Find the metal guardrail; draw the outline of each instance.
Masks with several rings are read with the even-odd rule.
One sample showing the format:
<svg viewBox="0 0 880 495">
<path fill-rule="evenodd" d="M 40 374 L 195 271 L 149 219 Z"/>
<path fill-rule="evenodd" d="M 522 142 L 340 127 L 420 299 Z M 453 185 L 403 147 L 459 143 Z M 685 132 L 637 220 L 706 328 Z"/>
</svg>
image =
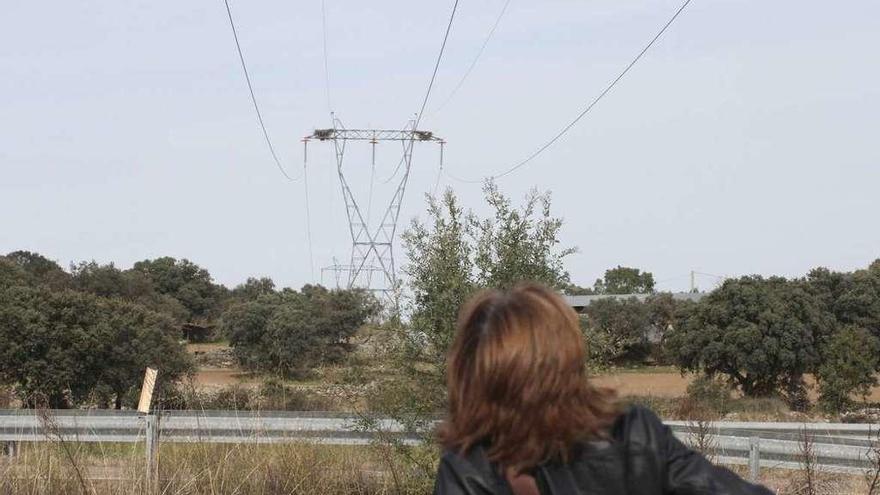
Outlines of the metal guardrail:
<svg viewBox="0 0 880 495">
<path fill-rule="evenodd" d="M 717 462 L 728 464 L 748 464 L 754 438 L 758 439 L 758 452 L 761 468 L 798 468 L 801 458 L 801 441 L 805 432 L 810 435 L 818 464 L 823 470 L 839 472 L 860 472 L 870 466 L 868 458 L 872 445 L 876 445 L 879 425 L 854 424 L 806 423 L 713 422 L 702 425 L 702 429 L 711 439 Z M 376 438 L 376 432 L 354 428 L 358 417 L 345 413 L 198 411 L 164 411 L 161 417 L 160 428 L 161 442 L 256 443 L 278 443 L 304 441 L 331 444 L 359 445 L 368 444 Z M 39 442 L 51 441 L 59 436 L 74 442 L 127 443 L 145 441 L 145 418 L 132 411 L 82 410 L 50 411 L 48 415 L 53 423 L 52 432 L 48 431 L 34 410 L 0 411 L 0 443 Z M 379 430 L 409 443 L 419 442 L 417 436 L 407 436 L 399 423 L 381 418 L 376 422 Z M 698 429 L 694 423 L 670 420 L 667 424 L 678 438 L 687 443 L 691 442 Z"/>
</svg>

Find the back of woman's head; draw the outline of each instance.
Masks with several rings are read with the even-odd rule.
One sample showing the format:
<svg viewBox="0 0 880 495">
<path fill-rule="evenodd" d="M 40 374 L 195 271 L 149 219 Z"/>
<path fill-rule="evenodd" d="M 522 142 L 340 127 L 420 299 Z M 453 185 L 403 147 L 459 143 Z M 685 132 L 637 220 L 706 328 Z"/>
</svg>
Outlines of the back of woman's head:
<svg viewBox="0 0 880 495">
<path fill-rule="evenodd" d="M 460 310 L 456 334 L 448 359 L 449 415 L 439 434 L 445 448 L 463 452 L 480 443 L 487 443 L 489 460 L 521 472 L 550 459 L 565 460 L 575 443 L 601 435 L 613 419 L 615 412 L 610 392 L 593 388 L 587 381 L 585 369 L 585 347 L 576 314 L 558 294 L 543 286 L 528 284 L 506 291 L 486 291 L 476 296 Z"/>
</svg>

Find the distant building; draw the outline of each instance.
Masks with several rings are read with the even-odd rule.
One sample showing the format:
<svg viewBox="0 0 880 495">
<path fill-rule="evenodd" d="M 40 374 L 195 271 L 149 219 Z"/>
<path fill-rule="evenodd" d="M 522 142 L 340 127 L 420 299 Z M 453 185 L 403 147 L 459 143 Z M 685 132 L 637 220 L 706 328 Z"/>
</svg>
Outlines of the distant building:
<svg viewBox="0 0 880 495">
<path fill-rule="evenodd" d="M 580 313 L 595 300 L 611 298 L 623 300 L 634 298 L 640 301 L 644 301 L 651 296 L 657 294 L 596 294 L 592 295 L 565 295 L 563 296 L 569 304 L 576 312 Z M 672 293 L 673 299 L 682 301 L 687 300 L 696 302 L 702 299 L 708 293 L 704 292 L 691 293 L 687 292 Z"/>
<path fill-rule="evenodd" d="M 621 294 L 617 295 L 607 294 L 600 294 L 596 295 L 563 295 L 570 306 L 578 313 L 584 313 L 586 307 L 596 300 L 611 298 L 623 300 L 634 298 L 640 301 L 644 301 L 651 296 L 656 294 Z M 707 293 L 705 292 L 681 292 L 672 294 L 673 299 L 681 301 L 690 301 L 697 302 L 703 298 Z M 652 343 L 656 343 L 660 341 L 662 333 L 659 328 L 650 327 L 645 329 L 645 341 Z"/>
</svg>

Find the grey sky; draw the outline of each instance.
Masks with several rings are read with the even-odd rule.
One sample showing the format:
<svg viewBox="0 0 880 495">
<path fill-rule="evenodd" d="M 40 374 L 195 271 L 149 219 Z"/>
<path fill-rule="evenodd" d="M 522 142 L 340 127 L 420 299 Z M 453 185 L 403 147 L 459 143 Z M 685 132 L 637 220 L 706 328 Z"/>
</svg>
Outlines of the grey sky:
<svg viewBox="0 0 880 495">
<path fill-rule="evenodd" d="M 527 167 L 498 183 L 505 192 L 520 198 L 530 187 L 553 190 L 555 212 L 565 217 L 564 241 L 581 249 L 567 264 L 574 280 L 587 286 L 607 268 L 621 263 L 652 270 L 664 289 L 685 289 L 690 269 L 725 275 L 756 273 L 799 275 L 815 265 L 852 270 L 880 256 L 880 147 L 876 146 L 880 116 L 880 3 L 874 1 L 696 0 L 633 71 L 572 132 Z M 6 2 L 0 24 L 0 250 L 36 250 L 62 263 L 90 259 L 127 266 L 140 259 L 164 255 L 186 257 L 208 268 L 219 282 L 234 285 L 250 275 L 270 275 L 280 284 L 298 286 L 310 280 L 302 184 L 285 182 L 268 155 L 246 92 L 222 2 L 134 1 L 119 2 Z M 513 1 L 478 66 L 452 101 L 434 115 L 469 64 L 505 0 L 462 1 L 423 127 L 447 138 L 447 170 L 471 179 L 499 171 L 531 152 L 567 122 L 615 76 L 681 4 L 676 0 Z M 352 2 L 326 0 L 332 104 L 347 127 L 399 127 L 419 108 L 452 2 L 398 1 Z M 301 136 L 328 124 L 321 45 L 320 0 L 305 2 L 232 2 L 239 33 L 271 137 L 292 175 L 302 168 Z M 348 255 L 348 235 L 330 145 L 313 144 L 309 152 L 316 270 Z M 432 188 L 439 163 L 435 147 L 418 147 L 402 217 L 405 223 L 424 210 L 423 194 Z M 369 148 L 350 149 L 348 167 L 366 202 Z M 378 177 L 385 178 L 398 162 L 398 149 L 389 146 L 379 149 Z M 470 206 L 480 207 L 479 186 L 444 181 Z M 375 196 L 388 197 L 388 185 Z"/>
</svg>

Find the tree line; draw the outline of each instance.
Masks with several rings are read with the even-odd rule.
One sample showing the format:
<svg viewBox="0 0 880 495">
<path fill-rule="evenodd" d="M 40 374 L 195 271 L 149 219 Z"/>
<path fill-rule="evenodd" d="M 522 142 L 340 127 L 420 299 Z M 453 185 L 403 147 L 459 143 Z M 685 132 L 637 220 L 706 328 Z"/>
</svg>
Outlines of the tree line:
<svg viewBox="0 0 880 495">
<path fill-rule="evenodd" d="M 442 408 L 444 359 L 454 331 L 456 310 L 475 291 L 490 288 L 508 288 L 521 281 L 538 281 L 571 295 L 648 294 L 644 299 L 609 297 L 591 301 L 580 320 L 589 352 L 589 365 L 596 368 L 637 363 L 671 364 L 682 370 L 721 380 L 729 387 L 751 397 L 781 396 L 794 409 L 805 409 L 812 376 L 822 406 L 836 412 L 848 406 L 853 396 L 864 395 L 876 384 L 880 363 L 880 259 L 863 269 L 842 273 L 818 267 L 801 278 L 746 276 L 728 280 L 696 302 L 674 298 L 672 294 L 656 292 L 652 273 L 622 265 L 609 270 L 589 288 L 573 284 L 562 262 L 576 250 L 560 245 L 559 234 L 563 221 L 551 213 L 549 194 L 531 193 L 518 208 L 491 183 L 484 187 L 485 200 L 492 210 L 485 218 L 463 208 L 452 190 L 437 198 L 428 198 L 428 221 L 416 221 L 404 235 L 408 259 L 412 261 L 406 268 L 411 299 L 411 320 L 401 328 L 400 362 L 416 382 L 409 387 L 415 393 L 430 390 L 425 399 Z"/>
<path fill-rule="evenodd" d="M 374 397 L 378 409 L 438 411 L 444 406 L 445 354 L 452 339 L 458 309 L 476 290 L 509 288 L 525 280 L 542 283 L 569 294 L 648 294 L 644 299 L 610 297 L 592 301 L 580 320 L 593 368 L 636 363 L 663 363 L 720 380 L 748 396 L 779 395 L 795 408 L 804 409 L 811 376 L 824 406 L 837 411 L 874 385 L 880 365 L 880 260 L 854 272 L 835 272 L 820 267 L 799 278 L 748 276 L 729 280 L 697 302 L 676 300 L 670 293 L 657 293 L 652 273 L 624 265 L 610 269 L 589 288 L 573 284 L 564 264 L 577 249 L 561 244 L 559 236 L 564 221 L 552 214 L 550 194 L 529 193 L 519 205 L 489 182 L 482 191 L 490 213 L 482 216 L 462 206 L 451 189 L 439 197 L 428 197 L 427 216 L 413 221 L 402 237 L 407 259 L 401 313 L 387 314 L 378 326 L 390 335 L 386 358 L 396 371 L 378 379 L 382 386 Z M 241 367 L 284 377 L 301 376 L 322 363 L 340 362 L 355 347 L 352 338 L 359 327 L 378 316 L 381 306 L 369 293 L 356 290 L 331 290 L 310 284 L 298 290 L 277 287 L 270 278 L 252 278 L 231 290 L 213 281 L 208 271 L 187 260 L 166 257 L 136 262 L 129 270 L 87 261 L 65 269 L 39 254 L 19 251 L 0 256 L 0 384 L 12 385 L 23 400 L 39 395 L 55 408 L 87 403 L 119 407 L 131 403 L 144 366 L 159 365 L 166 382 L 185 375 L 194 369 L 181 341 L 220 338 L 228 340 Z"/>
<path fill-rule="evenodd" d="M 55 408 L 89 405 L 120 408 L 133 405 L 146 365 L 160 368 L 160 383 L 169 386 L 195 369 L 184 343 L 215 338 L 227 338 L 244 368 L 290 376 L 326 361 L 337 360 L 351 349 L 350 336 L 378 310 L 374 298 L 360 291 L 334 290 L 308 285 L 297 291 L 289 288 L 277 289 L 270 278 L 252 278 L 231 290 L 214 282 L 207 270 L 185 259 L 167 257 L 138 261 L 128 270 L 92 261 L 73 264 L 68 270 L 38 253 L 17 250 L 0 257 L 0 384 L 12 387 L 23 406 L 44 405 Z"/>
</svg>

